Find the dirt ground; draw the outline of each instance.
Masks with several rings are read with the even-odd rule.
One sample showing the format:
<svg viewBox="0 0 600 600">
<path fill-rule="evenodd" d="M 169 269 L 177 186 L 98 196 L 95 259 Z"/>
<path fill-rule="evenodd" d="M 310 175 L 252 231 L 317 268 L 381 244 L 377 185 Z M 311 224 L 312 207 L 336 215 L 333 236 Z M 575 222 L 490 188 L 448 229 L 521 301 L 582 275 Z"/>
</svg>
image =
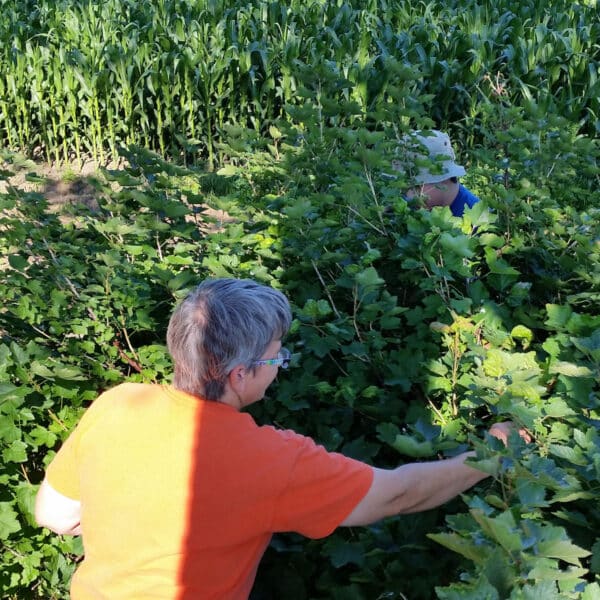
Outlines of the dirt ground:
<svg viewBox="0 0 600 600">
<path fill-rule="evenodd" d="M 22 191 L 33 191 L 38 192 L 44 196 L 48 202 L 50 209 L 59 212 L 70 205 L 83 205 L 92 210 L 98 209 L 98 191 L 94 183 L 103 179 L 100 165 L 91 161 L 85 163 L 80 167 L 73 165 L 55 165 L 46 163 L 36 162 L 29 159 L 19 158 L 11 160 L 11 164 L 7 166 L 0 155 L 0 171 L 7 169 L 14 173 L 5 182 L 0 176 L 0 193 L 5 192 L 9 184 Z M 224 225 L 234 220 L 225 211 L 204 206 L 207 219 L 198 226 L 203 232 L 208 234 L 223 230 Z M 123 168 L 124 164 L 111 163 L 103 166 L 109 169 L 116 169 Z M 68 222 L 72 217 L 63 213 L 60 218 Z"/>
<path fill-rule="evenodd" d="M 97 192 L 93 182 L 101 177 L 100 168 L 98 164 L 91 161 L 85 163 L 80 167 L 73 164 L 69 165 L 65 164 L 59 165 L 37 162 L 22 158 L 16 158 L 8 165 L 0 161 L 0 168 L 13 171 L 14 175 L 10 176 L 7 181 L 0 180 L 0 192 L 5 192 L 9 184 L 22 191 L 33 191 L 41 193 L 47 200 L 50 206 L 57 209 L 68 204 L 83 204 L 93 209 L 97 206 L 96 200 Z M 117 165 L 111 165 L 107 168 L 117 168 Z"/>
</svg>

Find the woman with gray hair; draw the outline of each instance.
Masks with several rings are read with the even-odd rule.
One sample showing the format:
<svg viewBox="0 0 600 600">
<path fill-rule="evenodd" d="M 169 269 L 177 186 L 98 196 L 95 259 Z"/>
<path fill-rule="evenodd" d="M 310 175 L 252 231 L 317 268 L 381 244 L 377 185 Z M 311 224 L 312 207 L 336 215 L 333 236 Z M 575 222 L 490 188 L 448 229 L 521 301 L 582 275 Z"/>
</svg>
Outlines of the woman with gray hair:
<svg viewBox="0 0 600 600">
<path fill-rule="evenodd" d="M 124 383 L 104 393 L 89 408 L 48 467 L 36 501 L 36 520 L 59 534 L 82 535 L 86 555 L 70 582 L 73 600 L 92 599 L 247 600 L 260 560 L 274 532 L 294 531 L 315 539 L 328 535 L 338 526 L 366 525 L 390 515 L 428 510 L 459 494 L 488 475 L 464 463 L 470 452 L 447 460 L 403 465 L 395 469 L 379 469 L 324 449 L 309 438 L 290 431 L 259 425 L 242 409 L 261 399 L 280 368 L 287 368 L 291 355 L 280 345 L 292 322 L 288 301 L 281 292 L 249 280 L 221 279 L 204 281 L 174 311 L 168 329 L 168 346 L 176 366 L 173 385 Z M 494 424 L 489 433 L 506 442 L 511 423 Z"/>
<path fill-rule="evenodd" d="M 171 317 L 167 334 L 168 349 L 175 363 L 174 376 L 174 386 L 180 390 L 212 400 L 218 400 L 224 394 L 227 376 L 237 364 L 241 364 L 254 369 L 253 360 L 264 353 L 273 340 L 281 340 L 288 331 L 291 321 L 291 313 L 287 299 L 281 292 L 249 280 L 220 279 L 205 282 L 190 294 L 179 306 Z"/>
</svg>

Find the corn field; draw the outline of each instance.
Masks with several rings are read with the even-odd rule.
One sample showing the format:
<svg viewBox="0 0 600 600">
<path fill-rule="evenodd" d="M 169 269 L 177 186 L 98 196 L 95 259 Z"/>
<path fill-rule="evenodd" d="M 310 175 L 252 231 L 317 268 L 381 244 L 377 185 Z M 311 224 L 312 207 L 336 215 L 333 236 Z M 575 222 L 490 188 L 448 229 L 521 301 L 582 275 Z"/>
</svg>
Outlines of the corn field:
<svg viewBox="0 0 600 600">
<path fill-rule="evenodd" d="M 79 161 L 88 156 L 102 163 L 117 155 L 121 145 L 137 144 L 171 158 L 207 162 L 209 169 L 224 159 L 219 145 L 226 126 L 240 126 L 264 133 L 279 119 L 289 119 L 288 107 L 301 106 L 305 87 L 321 90 L 331 98 L 353 102 L 362 114 L 394 101 L 398 85 L 420 99 L 437 125 L 475 121 L 489 97 L 495 96 L 512 105 L 535 104 L 540 110 L 556 112 L 577 123 L 583 133 L 594 134 L 598 129 L 599 100 L 600 20 L 595 2 L 479 0 L 417 2 L 405 0 L 289 0 L 285 2 L 220 0 L 0 0 L 0 134 L 3 147 L 54 162 Z"/>
</svg>

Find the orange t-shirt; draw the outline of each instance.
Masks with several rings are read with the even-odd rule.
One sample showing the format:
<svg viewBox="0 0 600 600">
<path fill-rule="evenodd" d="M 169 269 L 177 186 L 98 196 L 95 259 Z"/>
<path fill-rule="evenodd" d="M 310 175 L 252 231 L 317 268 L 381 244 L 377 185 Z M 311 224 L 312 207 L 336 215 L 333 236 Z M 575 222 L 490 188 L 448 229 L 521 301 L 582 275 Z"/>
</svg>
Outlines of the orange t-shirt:
<svg viewBox="0 0 600 600">
<path fill-rule="evenodd" d="M 52 487 L 65 496 L 81 501 L 81 523 L 85 555 L 71 582 L 71 597 L 75 600 L 108 599 L 112 600 L 189 599 L 243 600 L 249 596 L 258 565 L 273 532 L 294 531 L 315 539 L 329 534 L 350 514 L 372 485 L 372 467 L 324 449 L 305 436 L 267 426 L 259 427 L 249 415 L 217 402 L 205 401 L 163 385 L 123 384 L 101 395 L 90 407 L 48 468 L 47 477 Z"/>
</svg>

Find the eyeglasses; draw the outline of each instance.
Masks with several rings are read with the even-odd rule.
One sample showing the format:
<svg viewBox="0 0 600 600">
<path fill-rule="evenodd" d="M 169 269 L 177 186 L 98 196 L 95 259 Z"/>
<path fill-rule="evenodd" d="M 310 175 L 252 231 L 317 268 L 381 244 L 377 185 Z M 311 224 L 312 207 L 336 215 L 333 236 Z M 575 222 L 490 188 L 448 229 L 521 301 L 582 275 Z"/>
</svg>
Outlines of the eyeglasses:
<svg viewBox="0 0 600 600">
<path fill-rule="evenodd" d="M 258 366 L 263 365 L 267 365 L 280 366 L 284 369 L 288 368 L 291 358 L 291 354 L 289 350 L 285 348 L 281 348 L 278 353 L 277 358 L 269 359 L 261 359 L 252 361 L 252 365 Z"/>
</svg>

